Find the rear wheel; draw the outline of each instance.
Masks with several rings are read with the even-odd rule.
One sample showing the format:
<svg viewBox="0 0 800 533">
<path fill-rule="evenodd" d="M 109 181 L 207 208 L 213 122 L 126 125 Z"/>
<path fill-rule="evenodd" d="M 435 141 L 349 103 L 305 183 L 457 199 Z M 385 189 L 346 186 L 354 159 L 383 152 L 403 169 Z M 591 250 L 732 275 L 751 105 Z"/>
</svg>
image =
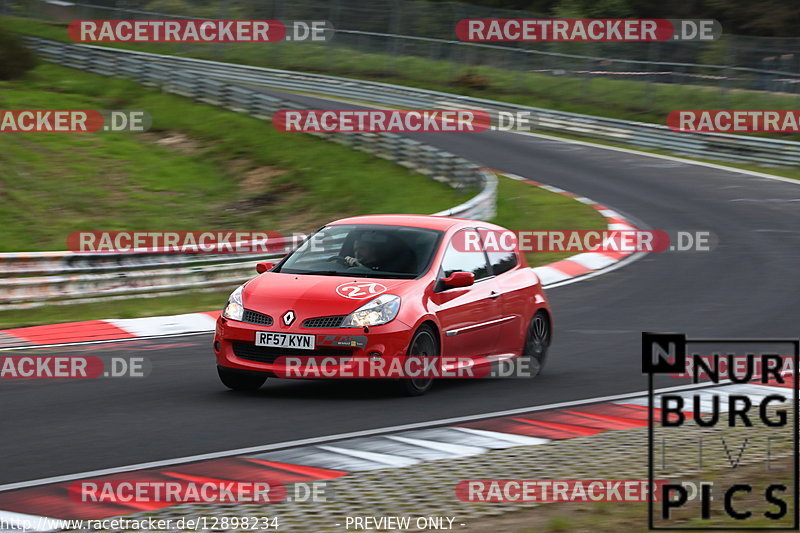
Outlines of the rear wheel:
<svg viewBox="0 0 800 533">
<path fill-rule="evenodd" d="M 407 355 L 420 357 L 439 356 L 438 343 L 434 331 L 428 326 L 422 326 L 415 334 L 411 342 Z M 418 396 L 423 394 L 432 387 L 433 381 L 433 377 L 423 378 L 410 378 L 400 380 L 400 384 L 401 392 L 408 396 Z"/>
<path fill-rule="evenodd" d="M 549 317 L 545 311 L 539 310 L 531 320 L 527 331 L 523 354 L 523 358 L 528 360 L 530 372 L 530 377 L 535 377 L 541 373 L 545 365 L 547 358 L 547 352 L 550 342 L 551 333 Z"/>
<path fill-rule="evenodd" d="M 247 392 L 258 390 L 266 381 L 267 377 L 256 373 L 238 372 L 218 366 L 218 374 L 221 381 L 228 388 L 236 391 Z"/>
</svg>

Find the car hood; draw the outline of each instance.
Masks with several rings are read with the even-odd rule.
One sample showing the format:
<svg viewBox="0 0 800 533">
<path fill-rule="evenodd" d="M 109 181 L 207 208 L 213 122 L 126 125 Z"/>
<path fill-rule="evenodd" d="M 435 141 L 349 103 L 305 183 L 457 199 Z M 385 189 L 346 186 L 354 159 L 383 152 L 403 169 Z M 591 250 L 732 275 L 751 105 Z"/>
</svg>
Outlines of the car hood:
<svg viewBox="0 0 800 533">
<path fill-rule="evenodd" d="M 243 290 L 243 302 L 246 309 L 274 315 L 291 309 L 302 319 L 319 316 L 338 315 L 346 315 L 373 299 L 383 294 L 394 294 L 402 297 L 420 280 L 363 278 L 319 275 L 301 275 L 266 272 L 248 282 Z"/>
</svg>

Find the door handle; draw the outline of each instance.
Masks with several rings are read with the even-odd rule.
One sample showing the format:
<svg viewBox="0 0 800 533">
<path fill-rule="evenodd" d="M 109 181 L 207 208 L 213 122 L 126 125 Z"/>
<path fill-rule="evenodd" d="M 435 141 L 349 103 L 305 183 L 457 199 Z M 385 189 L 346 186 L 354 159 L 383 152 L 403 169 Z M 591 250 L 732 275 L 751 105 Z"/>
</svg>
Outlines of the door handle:
<svg viewBox="0 0 800 533">
<path fill-rule="evenodd" d="M 491 291 L 489 298 L 493 299 L 497 298 L 502 294 L 500 293 L 495 291 Z"/>
</svg>

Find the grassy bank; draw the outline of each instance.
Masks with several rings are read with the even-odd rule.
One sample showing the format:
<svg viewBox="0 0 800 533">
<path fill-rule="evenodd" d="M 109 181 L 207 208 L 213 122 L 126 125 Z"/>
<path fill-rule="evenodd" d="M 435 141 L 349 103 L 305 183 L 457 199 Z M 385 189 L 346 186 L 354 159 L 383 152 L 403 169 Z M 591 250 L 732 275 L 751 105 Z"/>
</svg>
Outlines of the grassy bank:
<svg viewBox="0 0 800 533">
<path fill-rule="evenodd" d="M 0 165 L 0 251 L 65 250 L 67 232 L 81 230 L 310 230 L 331 219 L 355 213 L 405 212 L 430 213 L 459 204 L 471 197 L 469 192 L 457 192 L 447 186 L 383 160 L 317 138 L 278 132 L 267 122 L 146 89 L 132 83 L 45 64 L 24 80 L 0 83 L 2 107 L 14 109 L 143 109 L 153 117 L 153 128 L 148 134 L 70 134 L 50 133 L 4 134 Z"/>
</svg>

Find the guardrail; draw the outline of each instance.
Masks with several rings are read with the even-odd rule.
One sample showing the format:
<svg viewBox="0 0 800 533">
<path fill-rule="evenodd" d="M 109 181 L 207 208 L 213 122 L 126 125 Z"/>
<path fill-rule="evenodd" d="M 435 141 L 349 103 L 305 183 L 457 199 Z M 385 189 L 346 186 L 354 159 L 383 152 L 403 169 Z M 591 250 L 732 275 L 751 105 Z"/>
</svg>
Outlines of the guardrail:
<svg viewBox="0 0 800 533">
<path fill-rule="evenodd" d="M 237 284 L 253 277 L 255 261 L 280 258 L 284 253 L 246 254 L 205 254 L 34 252 L 0 254 L 0 310 L 141 296 L 159 296 L 189 289 L 208 290 Z M 232 81 L 196 74 L 197 64 L 189 70 L 168 60 L 159 61 L 151 54 L 118 54 L 118 50 L 69 44 L 33 38 L 29 39 L 44 59 L 63 65 L 105 75 L 126 77 L 147 85 L 160 87 L 165 91 L 267 120 L 279 109 L 304 109 L 302 105 L 266 94 Z M 337 133 L 317 135 L 405 166 L 458 189 L 480 189 L 479 193 L 465 203 L 435 214 L 467 218 L 486 219 L 494 217 L 497 181 L 495 176 L 463 158 L 391 133 Z"/>
<path fill-rule="evenodd" d="M 715 133 L 676 132 L 663 125 L 557 111 L 434 91 L 361 80 L 221 63 L 187 58 L 171 58 L 172 64 L 220 80 L 236 79 L 240 82 L 274 89 L 324 95 L 343 99 L 404 108 L 454 108 L 477 109 L 487 111 L 496 125 L 499 112 L 515 113 L 528 112 L 533 130 L 569 134 L 632 145 L 643 148 L 665 150 L 681 155 L 708 159 L 789 167 L 800 165 L 800 142 L 739 135 Z"/>
</svg>

